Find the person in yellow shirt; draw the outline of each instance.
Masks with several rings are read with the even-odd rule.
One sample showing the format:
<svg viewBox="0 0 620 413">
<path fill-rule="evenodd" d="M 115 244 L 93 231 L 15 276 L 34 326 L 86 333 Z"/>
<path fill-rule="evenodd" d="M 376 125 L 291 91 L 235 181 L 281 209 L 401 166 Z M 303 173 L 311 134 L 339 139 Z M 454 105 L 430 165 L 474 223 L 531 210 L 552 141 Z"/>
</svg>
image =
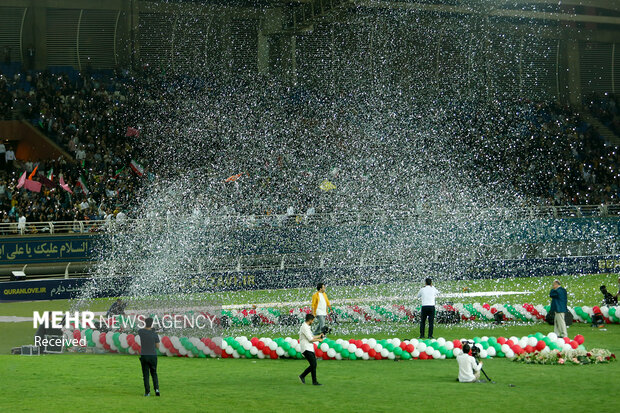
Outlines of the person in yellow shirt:
<svg viewBox="0 0 620 413">
<path fill-rule="evenodd" d="M 317 318 L 316 326 L 314 330 L 314 335 L 322 333 L 323 328 L 325 325 L 325 320 L 328 313 L 328 309 L 331 310 L 331 305 L 325 291 L 326 291 L 325 283 L 318 283 L 317 288 L 317 292 L 314 293 L 312 297 L 312 301 L 311 305 L 312 309 L 312 314 Z"/>
</svg>

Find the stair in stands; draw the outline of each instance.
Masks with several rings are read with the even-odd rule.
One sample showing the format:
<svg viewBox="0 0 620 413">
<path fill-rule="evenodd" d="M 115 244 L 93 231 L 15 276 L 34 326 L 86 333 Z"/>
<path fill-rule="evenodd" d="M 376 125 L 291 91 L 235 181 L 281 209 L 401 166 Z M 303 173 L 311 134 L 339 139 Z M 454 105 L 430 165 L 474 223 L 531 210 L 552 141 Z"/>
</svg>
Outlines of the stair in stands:
<svg viewBox="0 0 620 413">
<path fill-rule="evenodd" d="M 601 136 L 607 141 L 614 145 L 620 145 L 620 138 L 612 131 L 591 114 L 588 113 L 584 115 L 585 120 L 598 130 Z"/>
</svg>

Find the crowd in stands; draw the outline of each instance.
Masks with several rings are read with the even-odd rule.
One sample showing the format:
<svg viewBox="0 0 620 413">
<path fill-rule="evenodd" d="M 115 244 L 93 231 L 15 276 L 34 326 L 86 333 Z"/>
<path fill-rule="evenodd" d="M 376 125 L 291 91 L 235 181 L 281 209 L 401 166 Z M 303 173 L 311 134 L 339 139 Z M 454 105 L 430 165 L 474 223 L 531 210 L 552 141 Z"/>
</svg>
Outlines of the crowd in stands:
<svg viewBox="0 0 620 413">
<path fill-rule="evenodd" d="M 0 76 L 0 118 L 10 119 L 18 117 L 30 122 L 72 156 L 35 163 L 30 160 L 8 161 L 0 175 L 0 215 L 3 223 L 17 223 L 22 216 L 27 222 L 113 219 L 120 211 L 130 211 L 134 200 L 144 181 L 165 173 L 181 176 L 197 173 L 206 184 L 194 197 L 208 213 L 291 216 L 338 210 L 440 208 L 442 203 L 454 205 L 473 203 L 472 198 L 488 198 L 492 204 L 511 192 L 513 205 L 556 205 L 618 203 L 620 192 L 619 149 L 603 140 L 595 129 L 582 120 L 576 112 L 555 103 L 516 101 L 489 104 L 481 109 L 470 102 L 466 104 L 429 105 L 425 112 L 401 95 L 377 96 L 342 94 L 330 96 L 285 87 L 263 80 L 220 82 L 169 81 L 164 75 L 118 73 L 114 76 L 96 74 L 56 73 L 46 71 Z M 35 169 L 44 176 L 52 170 L 55 184 L 61 175 L 73 194 L 56 185 L 34 192 L 16 186 L 24 170 L 28 175 Z M 618 109 L 613 99 L 594 106 L 612 129 L 617 131 Z M 143 163 L 146 169 L 137 173 L 128 166 L 136 159 Z"/>
</svg>

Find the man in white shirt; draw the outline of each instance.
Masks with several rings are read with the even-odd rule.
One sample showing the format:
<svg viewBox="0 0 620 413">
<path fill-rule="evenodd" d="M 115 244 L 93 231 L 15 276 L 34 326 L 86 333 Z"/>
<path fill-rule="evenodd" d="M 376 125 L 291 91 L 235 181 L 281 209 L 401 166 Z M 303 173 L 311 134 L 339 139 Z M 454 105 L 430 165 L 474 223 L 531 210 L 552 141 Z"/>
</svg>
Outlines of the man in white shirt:
<svg viewBox="0 0 620 413">
<path fill-rule="evenodd" d="M 476 359 L 473 356 L 469 355 L 471 348 L 469 343 L 463 344 L 462 353 L 456 357 L 458 364 L 459 368 L 458 381 L 462 383 L 471 383 L 475 382 L 479 380 L 480 374 L 482 367 L 482 363 L 477 363 Z"/>
<path fill-rule="evenodd" d="M 332 310 L 331 309 L 331 305 L 326 293 L 326 288 L 325 284 L 321 282 L 317 284 L 317 291 L 313 294 L 311 303 L 312 313 L 316 318 L 318 322 L 316 327 L 313 332 L 314 334 L 318 334 L 322 332 L 325 325 L 325 320 L 328 314 L 328 309 Z"/>
<path fill-rule="evenodd" d="M 317 363 L 313 343 L 320 341 L 324 338 L 324 334 L 313 335 L 310 326 L 314 321 L 315 317 L 311 314 L 306 314 L 305 321 L 301 326 L 299 332 L 299 337 L 300 349 L 305 358 L 309 362 L 309 366 L 299 377 L 302 384 L 305 384 L 305 376 L 310 373 L 312 378 L 312 385 L 322 385 L 317 381 L 316 372 Z"/>
<path fill-rule="evenodd" d="M 421 288 L 417 294 L 417 298 L 420 298 L 422 303 L 421 311 L 420 334 L 420 338 L 424 338 L 425 330 L 426 320 L 428 317 L 429 323 L 429 339 L 433 339 L 433 334 L 435 310 L 435 300 L 439 292 L 436 288 L 432 286 L 432 282 L 431 278 L 426 278 L 425 283 L 425 287 Z"/>
</svg>

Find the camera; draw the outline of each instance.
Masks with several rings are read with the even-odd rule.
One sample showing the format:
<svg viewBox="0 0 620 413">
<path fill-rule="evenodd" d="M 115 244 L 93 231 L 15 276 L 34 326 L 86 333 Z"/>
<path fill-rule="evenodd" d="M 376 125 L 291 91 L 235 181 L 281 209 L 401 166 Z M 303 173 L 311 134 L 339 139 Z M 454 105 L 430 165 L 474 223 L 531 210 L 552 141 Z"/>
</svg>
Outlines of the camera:
<svg viewBox="0 0 620 413">
<path fill-rule="evenodd" d="M 478 358 L 480 354 L 480 349 L 473 341 L 469 341 L 466 340 L 462 341 L 463 346 L 466 345 L 468 345 L 469 346 L 471 350 L 471 354 L 474 358 Z"/>
</svg>

